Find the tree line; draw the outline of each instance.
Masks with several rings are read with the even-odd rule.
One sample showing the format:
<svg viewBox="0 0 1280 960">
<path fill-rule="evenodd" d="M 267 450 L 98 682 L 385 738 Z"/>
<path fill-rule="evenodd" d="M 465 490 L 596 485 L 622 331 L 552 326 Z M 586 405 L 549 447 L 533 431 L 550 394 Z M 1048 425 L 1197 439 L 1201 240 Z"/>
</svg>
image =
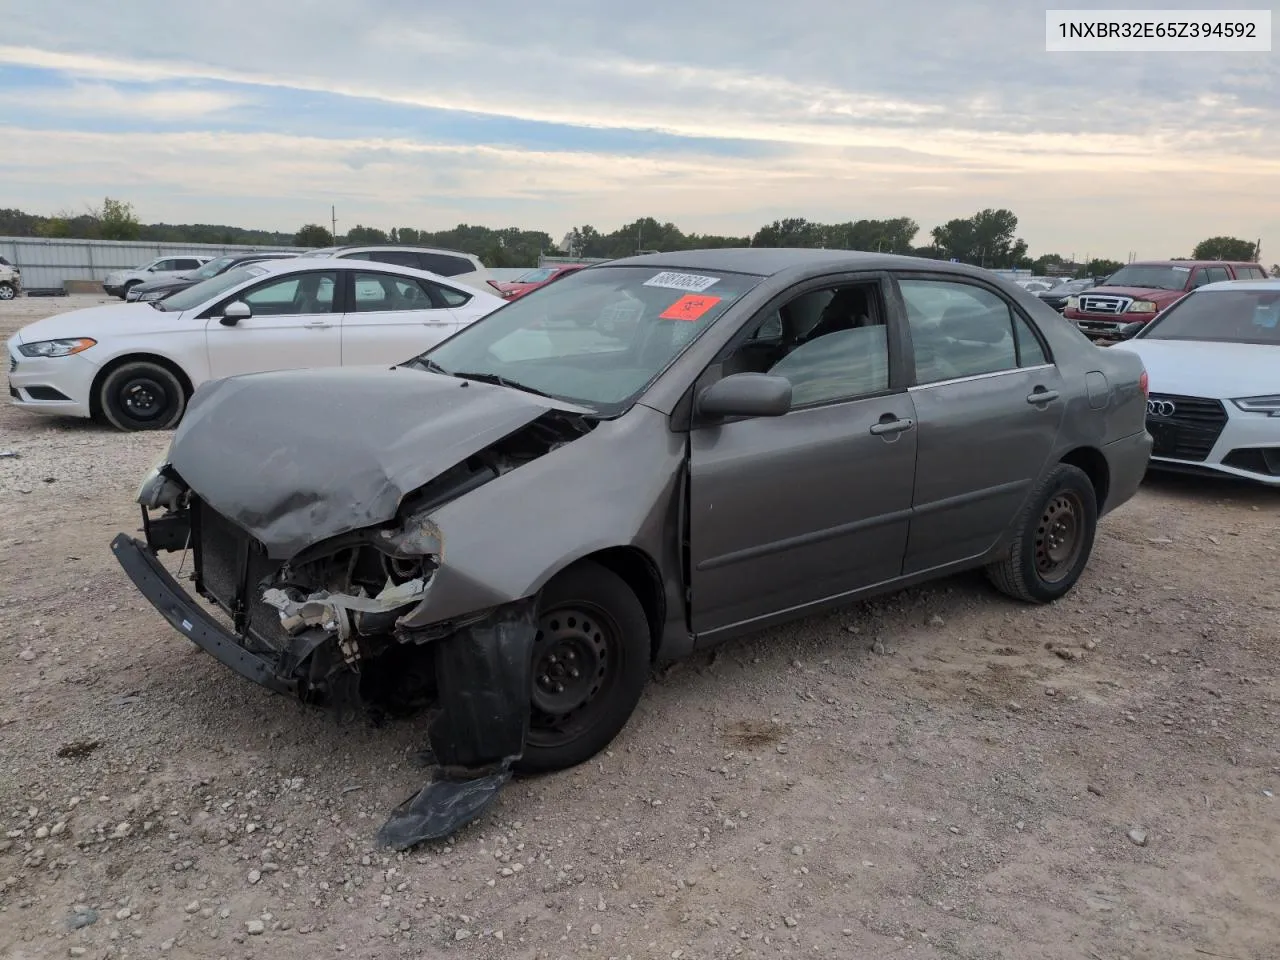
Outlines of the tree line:
<svg viewBox="0 0 1280 960">
<path fill-rule="evenodd" d="M 142 224 L 130 203 L 106 197 L 101 205 L 48 217 L 0 208 L 0 235 L 164 242 L 320 247 L 335 244 L 401 243 L 439 247 L 475 254 L 489 267 L 534 267 L 543 254 L 610 259 L 647 251 L 657 252 L 726 247 L 801 247 L 874 251 L 956 261 L 995 269 L 1022 268 L 1040 275 L 1051 273 L 1088 277 L 1108 275 L 1123 266 L 1123 262 L 1099 257 L 1075 264 L 1056 252 L 1029 258 L 1027 242 L 1017 236 L 1018 217 L 1008 209 L 984 209 L 967 218 L 955 218 L 929 230 L 927 245 L 916 245 L 921 226 L 909 217 L 824 223 L 798 218 L 778 219 L 747 236 L 685 233 L 673 223 L 645 216 L 605 234 L 592 225 L 575 226 L 558 242 L 544 231 L 462 224 L 447 230 L 432 231 L 405 226 L 384 230 L 358 224 L 336 238 L 325 226 L 311 222 L 293 234 L 217 225 Z M 1191 258 L 1258 261 L 1260 251 L 1254 242 L 1219 235 L 1202 241 L 1192 250 Z M 1272 274 L 1280 277 L 1280 266 L 1271 267 Z"/>
</svg>

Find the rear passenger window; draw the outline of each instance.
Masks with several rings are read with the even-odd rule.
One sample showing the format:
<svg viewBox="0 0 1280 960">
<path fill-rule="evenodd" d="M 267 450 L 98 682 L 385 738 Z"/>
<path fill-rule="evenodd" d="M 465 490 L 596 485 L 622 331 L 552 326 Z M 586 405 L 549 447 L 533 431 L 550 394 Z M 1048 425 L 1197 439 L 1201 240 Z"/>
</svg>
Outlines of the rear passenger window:
<svg viewBox="0 0 1280 960">
<path fill-rule="evenodd" d="M 378 262 L 383 262 L 417 269 L 421 269 L 420 254 L 408 251 L 377 251 L 364 255 L 366 259 Z"/>
<path fill-rule="evenodd" d="M 420 255 L 422 262 L 421 269 L 443 276 L 450 277 L 473 272 L 476 267 L 467 259 L 450 255 L 425 253 Z"/>
<path fill-rule="evenodd" d="M 1048 363 L 1044 348 L 1034 331 L 1003 298 L 983 288 L 959 282 L 935 280 L 901 280 L 900 287 L 906 307 L 914 351 L 917 383 L 925 384 Z"/>
<path fill-rule="evenodd" d="M 1205 270 L 1207 277 L 1206 282 L 1211 283 L 1225 281 L 1231 279 L 1225 267 L 1210 267 Z"/>
<path fill-rule="evenodd" d="M 459 307 L 465 304 L 471 299 L 470 295 L 449 287 L 431 283 L 427 281 L 421 281 L 422 286 L 429 289 L 449 307 Z"/>
</svg>

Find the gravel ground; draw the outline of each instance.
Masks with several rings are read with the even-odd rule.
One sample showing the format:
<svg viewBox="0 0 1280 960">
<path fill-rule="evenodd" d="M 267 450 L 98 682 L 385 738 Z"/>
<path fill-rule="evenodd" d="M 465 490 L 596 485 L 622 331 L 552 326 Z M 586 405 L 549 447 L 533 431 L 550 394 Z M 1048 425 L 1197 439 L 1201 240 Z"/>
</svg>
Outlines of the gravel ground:
<svg viewBox="0 0 1280 960">
<path fill-rule="evenodd" d="M 0 952 L 4 957 L 514 957 L 519 958 L 930 957 L 1131 960 L 1280 957 L 1280 766 L 1275 736 L 1280 493 L 1201 480 L 1155 478 L 1103 524 L 1092 564 L 1075 593 L 1049 609 L 1016 605 L 969 575 L 790 625 L 656 673 L 633 721 L 605 755 L 575 771 L 512 783 L 485 817 L 448 843 L 397 856 L 372 845 L 383 816 L 423 782 L 415 754 L 427 742 L 421 722 L 347 727 L 241 680 L 181 639 L 141 600 L 108 553 L 109 538 L 139 525 L 131 495 L 168 435 L 122 435 L 82 422 L 48 420 L 2 408 L 0 475 Z M 0 303 L 0 337 L 37 317 L 99 301 L 69 297 Z"/>
</svg>

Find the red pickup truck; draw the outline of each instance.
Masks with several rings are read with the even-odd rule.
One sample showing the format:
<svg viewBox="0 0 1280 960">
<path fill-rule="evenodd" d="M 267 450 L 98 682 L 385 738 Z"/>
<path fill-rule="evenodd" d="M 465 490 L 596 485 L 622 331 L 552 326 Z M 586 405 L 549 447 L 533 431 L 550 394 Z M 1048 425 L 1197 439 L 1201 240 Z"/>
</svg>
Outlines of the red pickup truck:
<svg viewBox="0 0 1280 960">
<path fill-rule="evenodd" d="M 1193 290 L 1208 283 L 1238 279 L 1266 279 L 1266 271 L 1258 263 L 1215 261 L 1168 260 L 1134 262 L 1123 267 L 1101 284 L 1068 299 L 1062 314 L 1091 339 L 1103 341 L 1118 341 L 1130 338 L 1148 322 Z"/>
</svg>

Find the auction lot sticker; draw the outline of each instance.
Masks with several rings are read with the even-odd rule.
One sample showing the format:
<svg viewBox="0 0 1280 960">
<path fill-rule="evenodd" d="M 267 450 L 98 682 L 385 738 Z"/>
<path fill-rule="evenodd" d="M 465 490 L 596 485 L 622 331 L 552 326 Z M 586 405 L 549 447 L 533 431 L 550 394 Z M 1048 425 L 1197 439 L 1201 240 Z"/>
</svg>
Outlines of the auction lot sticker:
<svg viewBox="0 0 1280 960">
<path fill-rule="evenodd" d="M 686 321 L 696 321 L 721 301 L 721 297 L 697 295 L 686 295 L 678 300 L 659 315 L 659 319 Z"/>
<path fill-rule="evenodd" d="M 665 288 L 697 293 L 701 293 L 718 282 L 719 278 L 678 272 L 665 271 L 644 282 L 644 286 Z"/>
</svg>

